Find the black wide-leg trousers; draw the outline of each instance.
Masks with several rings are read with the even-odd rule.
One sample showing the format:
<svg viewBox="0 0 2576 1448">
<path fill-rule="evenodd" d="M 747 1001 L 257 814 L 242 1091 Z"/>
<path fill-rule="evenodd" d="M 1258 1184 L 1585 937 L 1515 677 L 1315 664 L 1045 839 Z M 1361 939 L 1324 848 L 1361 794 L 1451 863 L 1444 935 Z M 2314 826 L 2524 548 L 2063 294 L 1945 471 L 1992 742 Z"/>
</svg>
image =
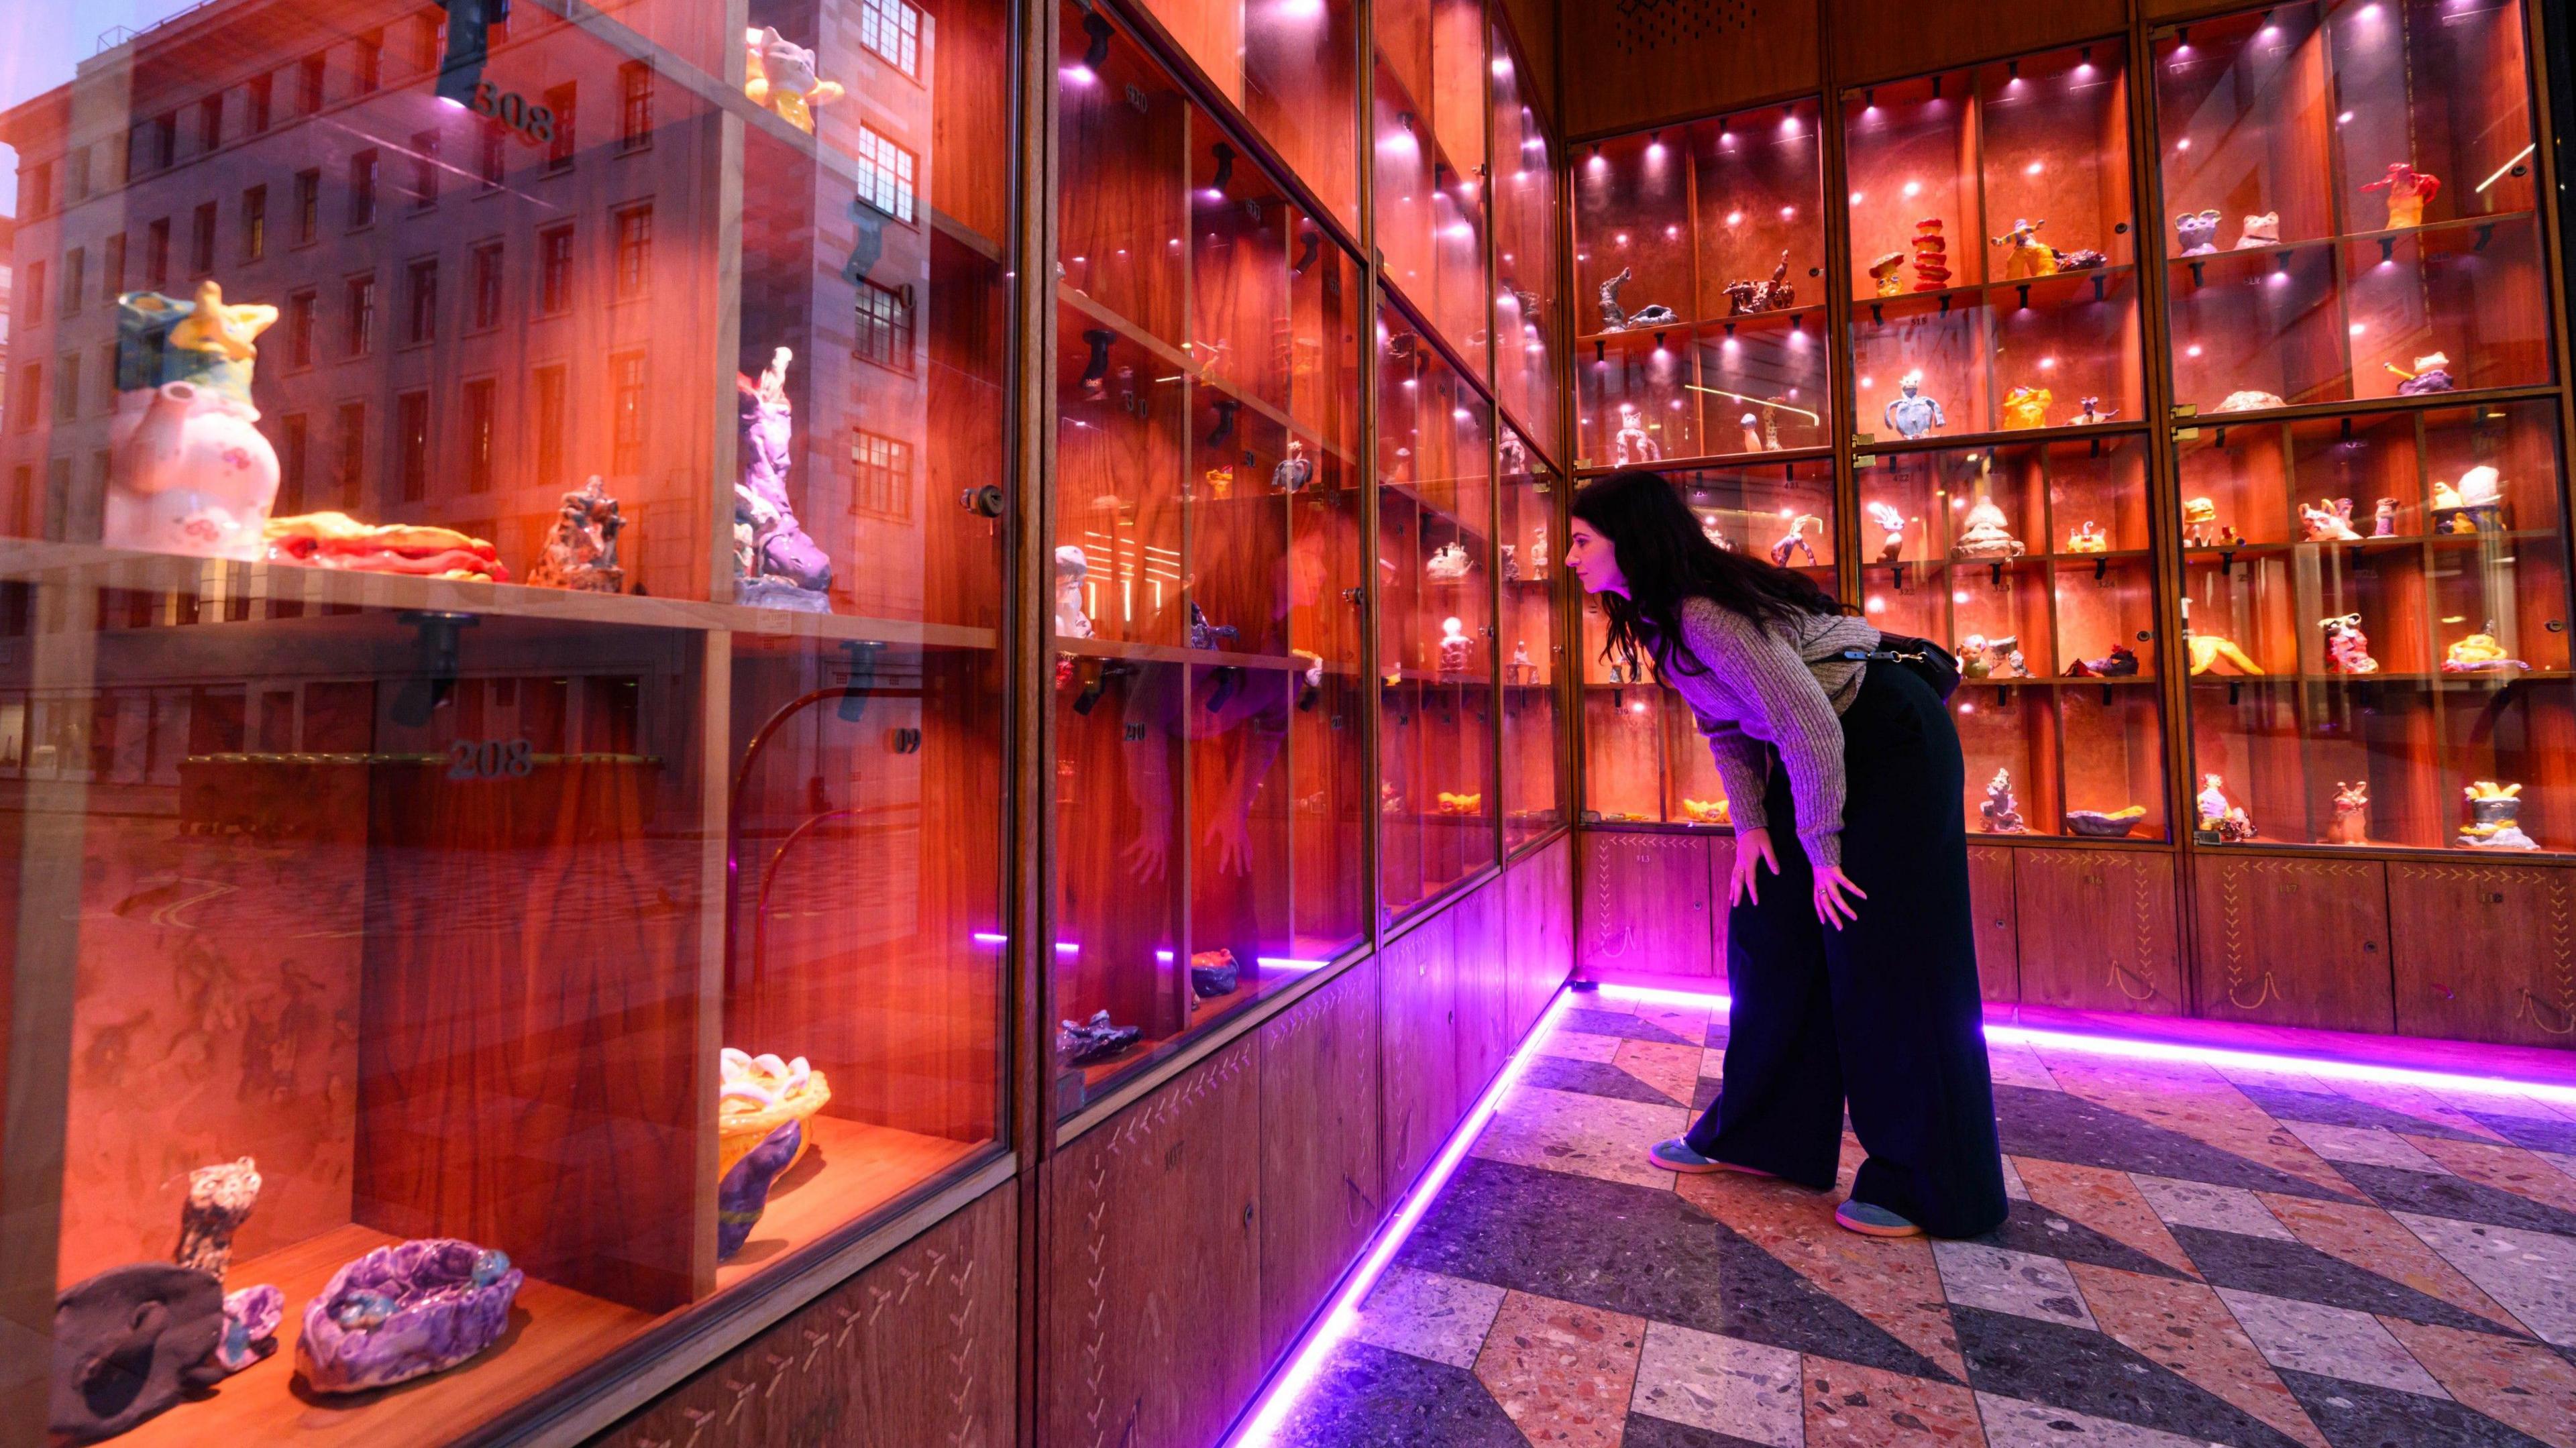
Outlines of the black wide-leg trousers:
<svg viewBox="0 0 2576 1448">
<path fill-rule="evenodd" d="M 1694 1151 L 1822 1190 L 1836 1180 L 1845 1104 L 1865 1157 L 1850 1197 L 1900 1213 L 1937 1237 L 1976 1236 L 2002 1223 L 2007 1212 L 1975 960 L 1964 825 L 1962 752 L 1946 707 L 1919 675 L 1901 665 L 1873 663 L 1843 721 L 1848 788 L 1841 842 L 1844 871 L 1869 896 L 1840 931 L 1817 920 L 1810 866 L 1795 833 L 1795 799 L 1775 757 L 1764 802 L 1780 874 L 1761 873 L 1759 902 L 1736 902 L 1729 915 L 1728 986 L 1732 1001 L 1721 1094 L 1684 1139 Z"/>
</svg>

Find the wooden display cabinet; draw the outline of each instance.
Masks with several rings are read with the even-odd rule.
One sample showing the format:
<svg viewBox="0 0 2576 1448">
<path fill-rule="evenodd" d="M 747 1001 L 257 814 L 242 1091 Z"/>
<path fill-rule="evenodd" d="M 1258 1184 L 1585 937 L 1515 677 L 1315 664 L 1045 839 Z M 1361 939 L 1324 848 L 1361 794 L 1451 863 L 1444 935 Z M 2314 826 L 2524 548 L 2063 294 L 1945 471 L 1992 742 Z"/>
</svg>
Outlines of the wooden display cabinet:
<svg viewBox="0 0 2576 1448">
<path fill-rule="evenodd" d="M 1592 143 L 1574 167 L 1577 294 L 1574 298 L 1579 467 L 1604 468 L 1819 447 L 1832 441 L 1824 284 L 1823 141 L 1814 102 L 1798 101 Z M 1612 323 L 1603 287 L 1612 286 L 1623 321 Z M 1670 309 L 1670 321 L 1633 321 L 1656 306 Z"/>
<path fill-rule="evenodd" d="M 2139 421 L 2145 398 L 2130 160 L 2125 46 L 2108 40 L 1845 92 L 1842 103 L 1849 215 L 1850 359 L 1855 385 L 1855 430 L 1876 441 Z M 1921 398 L 1938 404 L 1938 417 L 1918 416 Z"/>
<path fill-rule="evenodd" d="M 2146 483 L 2148 437 L 2141 431 L 2105 427 L 2039 441 L 1867 454 L 1856 469 L 1862 524 L 1861 607 L 1865 618 L 1888 632 L 1932 638 L 1961 656 L 1964 682 L 1952 705 L 1966 760 L 1964 809 L 1972 831 L 1995 836 L 2036 833 L 2092 838 L 2167 838 L 2157 634 Z M 1993 792 L 2000 778 L 2013 807 Z"/>
<path fill-rule="evenodd" d="M 1493 315 L 1486 236 L 1496 217 L 1489 190 L 1488 117 L 1493 82 L 1485 50 L 1489 33 L 1481 0 L 1391 0 L 1371 6 L 1375 68 L 1371 123 L 1375 243 L 1383 257 L 1381 277 L 1438 332 L 1481 388 L 1491 380 Z"/>
<path fill-rule="evenodd" d="M 1565 492 L 1561 477 L 1544 469 L 1520 434 L 1506 427 L 1499 448 L 1500 590 L 1502 816 L 1507 854 L 1544 836 L 1567 821 L 1560 760 L 1564 743 L 1563 646 L 1558 640 L 1557 599 L 1559 545 L 1565 534 L 1557 514 Z"/>
<path fill-rule="evenodd" d="M 1583 601 L 1580 669 L 1584 718 L 1584 819 L 1586 823 L 1654 823 L 1714 827 L 1726 825 L 1728 805 L 1708 747 L 1688 707 L 1656 683 L 1651 660 L 1607 656 L 1607 619 L 1596 599 Z M 1834 479 L 1829 461 L 1815 460 L 1674 471 L 1669 478 L 1707 535 L 1726 549 L 1782 558 L 1829 593 L 1836 592 Z M 1808 541 L 1809 552 L 1786 542 L 1792 532 Z"/>
<path fill-rule="evenodd" d="M 2436 352 L 2453 387 L 2471 389 L 2547 384 L 2555 379 L 2523 8 L 2517 0 L 2471 9 L 2430 0 L 2336 0 L 2277 6 L 2155 31 L 2157 141 L 2175 404 L 2202 413 L 2389 397 Z"/>
<path fill-rule="evenodd" d="M 1360 686 L 1359 273 L 1352 259 L 1213 115 L 1192 103 L 1135 39 L 1069 8 L 1059 96 L 1067 142 L 1059 245 L 1054 633 L 1058 841 L 1055 1016 L 1137 1028 L 1140 1039 L 1114 1055 L 1059 1067 L 1056 1105 L 1069 1112 L 1203 1028 L 1342 953 L 1360 939 L 1364 692 Z"/>
<path fill-rule="evenodd" d="M 1560 154 L 1537 108 L 1538 93 L 1531 73 L 1507 30 L 1497 24 L 1492 33 L 1493 217 L 1495 238 L 1494 389 L 1501 410 L 1541 459 L 1561 465 L 1566 459 L 1560 415 L 1566 356 L 1563 340 L 1564 266 L 1560 244 Z"/>
<path fill-rule="evenodd" d="M 1358 230 L 1356 36 L 1359 7 L 1351 0 L 1318 0 L 1294 4 L 1249 3 L 1245 0 L 1139 0 L 1139 5 L 1249 126 L 1350 232 Z M 1090 84 L 1090 64 L 1078 60 L 1059 69 L 1059 84 L 1067 88 Z M 1090 51 L 1093 41 L 1086 10 L 1082 27 L 1067 34 Z"/>
<path fill-rule="evenodd" d="M 2555 401 L 2465 402 L 2436 397 L 2423 406 L 2287 420 L 2204 419 L 2178 434 L 2185 617 L 2192 633 L 2193 794 L 2219 776 L 2219 794 L 2246 811 L 2255 842 L 2438 849 L 2456 846 L 2469 815 L 2464 792 L 2480 781 L 2521 785 L 2520 828 L 2543 849 L 2576 849 L 2563 750 L 2574 725 L 2567 639 L 2569 595 L 2558 487 L 2561 449 Z M 2203 843 L 2245 843 L 2232 828 L 2203 829 Z"/>
<path fill-rule="evenodd" d="M 1495 756 L 1498 661 L 1495 605 L 1499 566 L 1491 406 L 1438 352 L 1409 315 L 1390 303 L 1379 314 L 1377 443 L 1380 786 L 1379 909 L 1387 920 L 1404 915 L 1496 862 L 1499 801 Z"/>
</svg>

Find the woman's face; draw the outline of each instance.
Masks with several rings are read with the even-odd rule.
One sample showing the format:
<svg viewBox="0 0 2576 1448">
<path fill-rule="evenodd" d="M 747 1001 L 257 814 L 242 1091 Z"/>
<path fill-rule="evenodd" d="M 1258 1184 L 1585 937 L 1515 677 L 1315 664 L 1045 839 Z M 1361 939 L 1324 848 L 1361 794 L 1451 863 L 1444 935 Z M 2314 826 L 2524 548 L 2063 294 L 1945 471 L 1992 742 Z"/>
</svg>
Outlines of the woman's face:
<svg viewBox="0 0 2576 1448">
<path fill-rule="evenodd" d="M 1576 518 L 1571 525 L 1571 538 L 1564 563 L 1588 593 L 1615 593 L 1625 597 L 1628 591 L 1627 583 L 1618 566 L 1613 544 L 1584 520 Z"/>
</svg>

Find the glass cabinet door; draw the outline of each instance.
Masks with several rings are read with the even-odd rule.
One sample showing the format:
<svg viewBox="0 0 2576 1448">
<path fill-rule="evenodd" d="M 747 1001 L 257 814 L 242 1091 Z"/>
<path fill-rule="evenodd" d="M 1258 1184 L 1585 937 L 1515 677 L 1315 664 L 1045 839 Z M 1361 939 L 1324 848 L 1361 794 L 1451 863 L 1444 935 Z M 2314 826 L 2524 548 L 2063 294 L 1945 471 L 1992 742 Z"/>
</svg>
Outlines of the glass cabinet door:
<svg viewBox="0 0 2576 1448">
<path fill-rule="evenodd" d="M 1301 0 L 1297 3 L 1249 3 L 1245 0 L 1144 0 L 1143 7 L 1300 180 L 1306 183 L 1345 227 L 1357 230 L 1355 34 L 1358 7 L 1350 0 Z M 1086 15 L 1084 44 L 1090 46 L 1091 27 Z"/>
<path fill-rule="evenodd" d="M 1493 215 L 1496 232 L 1494 391 L 1504 409 L 1542 459 L 1562 460 L 1560 409 L 1565 364 L 1558 338 L 1558 307 L 1563 285 L 1559 240 L 1557 153 L 1532 104 L 1523 67 L 1499 26 L 1492 35 L 1494 155 Z"/>
<path fill-rule="evenodd" d="M 1566 823 L 1560 764 L 1564 725 L 1560 703 L 1561 653 L 1555 611 L 1559 573 L 1554 552 L 1563 536 L 1554 515 L 1564 489 L 1560 476 L 1545 469 L 1519 434 L 1505 427 L 1498 448 L 1500 631 L 1498 645 L 1501 656 L 1503 816 L 1506 852 Z"/>
<path fill-rule="evenodd" d="M 1364 314 L 1356 264 L 1135 43 L 1069 9 L 1061 94 L 1068 174 L 1061 196 L 1054 641 L 1056 725 L 1058 1107 L 1069 1112 L 1204 1026 L 1337 955 L 1359 939 L 1362 770 L 1358 351 Z"/>
<path fill-rule="evenodd" d="M 1486 239 L 1493 217 L 1486 135 L 1490 100 L 1484 11 L 1478 0 L 1390 0 L 1374 6 L 1373 218 L 1385 277 L 1467 363 L 1480 387 L 1491 375 L 1491 318 Z"/>
</svg>

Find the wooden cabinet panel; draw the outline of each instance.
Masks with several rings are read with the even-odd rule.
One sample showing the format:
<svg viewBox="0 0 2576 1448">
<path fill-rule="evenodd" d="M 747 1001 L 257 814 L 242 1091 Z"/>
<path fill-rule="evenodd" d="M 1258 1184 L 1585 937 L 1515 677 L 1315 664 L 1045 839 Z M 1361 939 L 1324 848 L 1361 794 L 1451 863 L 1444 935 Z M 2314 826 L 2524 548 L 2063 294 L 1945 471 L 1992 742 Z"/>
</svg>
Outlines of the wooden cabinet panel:
<svg viewBox="0 0 2576 1448">
<path fill-rule="evenodd" d="M 2405 1034 L 2554 1047 L 2576 1046 L 2576 870 L 2519 865 L 2392 862 L 2387 866 L 2396 1028 Z"/>
<path fill-rule="evenodd" d="M 1968 851 L 1971 895 L 1981 993 L 1986 1001 L 2009 1002 L 2019 1000 L 2019 976 L 2013 850 L 2009 847 L 1971 846 Z"/>
<path fill-rule="evenodd" d="M 1043 1267 L 1047 1442 L 1070 1445 L 1119 1445 L 1123 1448 L 1197 1448 L 1215 1442 L 1258 1385 L 1263 1365 L 1259 1294 L 1261 1239 L 1256 1209 L 1261 1165 L 1259 1042 L 1246 1038 L 1213 1056 L 1064 1148 L 1045 1167 L 1049 1212 Z"/>
<path fill-rule="evenodd" d="M 752 1448 L 785 1443 L 863 1443 L 891 1448 L 999 1447 L 1013 1439 L 1016 1349 L 1017 1184 L 1004 1183 L 884 1259 L 769 1328 L 593 1440 L 591 1448 Z"/>
<path fill-rule="evenodd" d="M 1260 1350 L 1263 1362 L 1275 1361 L 1368 1239 L 1385 1209 L 1379 1113 L 1379 962 L 1369 959 L 1263 1026 L 1259 1033 L 1261 1112 Z"/>
<path fill-rule="evenodd" d="M 2020 998 L 2024 1003 L 2080 1009 L 2182 1014 L 2185 1006 L 2172 855 L 2154 852 L 2032 848 L 2012 848 Z"/>
<path fill-rule="evenodd" d="M 2384 1033 L 2394 1029 L 2385 868 L 2380 861 L 2202 854 L 2195 862 L 2200 1014 L 2209 1018 Z"/>
<path fill-rule="evenodd" d="M 1449 939 L 1451 916 L 1446 912 L 1407 934 L 1380 954 L 1381 1083 L 1386 1162 L 1384 1180 L 1389 1200 L 1399 1197 L 1425 1165 L 1458 1116 L 1454 956 Z"/>
<path fill-rule="evenodd" d="M 1457 1040 L 1458 1098 L 1462 1109 L 1478 1097 L 1506 1057 L 1509 1043 L 1509 981 L 1501 935 L 1504 895 L 1501 879 L 1493 880 L 1449 909 L 1456 987 L 1455 1031 Z"/>
<path fill-rule="evenodd" d="M 1587 976 L 1612 979 L 1624 974 L 1706 976 L 1717 975 L 1709 839 L 1703 836 L 1660 833 L 1595 831 L 1582 834 L 1582 885 L 1579 964 Z"/>
<path fill-rule="evenodd" d="M 1502 927 L 1512 1001 L 1509 1038 L 1516 1044 L 1531 1028 L 1571 971 L 1572 837 L 1560 836 L 1555 842 L 1518 862 L 1506 876 Z"/>
<path fill-rule="evenodd" d="M 1708 909 L 1711 941 L 1710 974 L 1721 984 L 1727 979 L 1730 913 L 1730 878 L 1737 858 L 1735 838 L 1731 835 L 1706 837 L 1703 842 L 1708 858 Z"/>
<path fill-rule="evenodd" d="M 2128 19 L 2124 0 L 2054 0 L 2048 4 L 1997 5 L 1985 0 L 1829 0 L 1839 77 L 1847 83 L 1898 77 L 2118 34 Z"/>
<path fill-rule="evenodd" d="M 1557 7 L 1567 135 L 1595 135 L 1729 109 L 1817 87 L 1822 77 L 1817 0 L 1763 0 L 1759 5 L 1717 0 L 1675 0 L 1660 4 L 1611 5 L 1564 3 Z"/>
</svg>

